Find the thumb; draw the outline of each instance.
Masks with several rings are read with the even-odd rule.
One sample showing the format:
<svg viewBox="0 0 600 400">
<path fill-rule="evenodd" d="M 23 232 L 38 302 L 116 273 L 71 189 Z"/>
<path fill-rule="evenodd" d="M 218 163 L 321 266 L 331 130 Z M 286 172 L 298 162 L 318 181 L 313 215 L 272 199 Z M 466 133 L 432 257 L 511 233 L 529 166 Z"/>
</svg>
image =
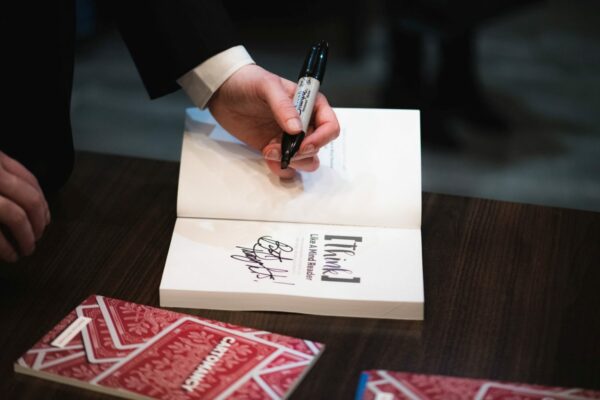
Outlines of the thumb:
<svg viewBox="0 0 600 400">
<path fill-rule="evenodd" d="M 292 134 L 296 134 L 302 132 L 302 124 L 299 115 L 287 93 L 279 77 L 273 74 L 273 79 L 265 80 L 262 89 L 262 93 L 278 125 L 286 132 Z"/>
</svg>

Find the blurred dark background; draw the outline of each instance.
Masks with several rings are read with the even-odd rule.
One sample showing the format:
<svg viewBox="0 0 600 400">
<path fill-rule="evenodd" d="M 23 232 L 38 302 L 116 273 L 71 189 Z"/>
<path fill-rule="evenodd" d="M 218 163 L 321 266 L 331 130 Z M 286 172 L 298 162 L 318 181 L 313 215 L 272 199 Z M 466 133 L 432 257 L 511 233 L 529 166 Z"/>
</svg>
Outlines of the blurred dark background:
<svg viewBox="0 0 600 400">
<path fill-rule="evenodd" d="M 428 191 L 600 211 L 600 3 L 596 0 L 492 0 L 484 2 L 469 0 L 327 1 L 282 2 L 260 1 L 225 1 L 245 46 L 259 65 L 294 81 L 308 47 L 314 40 L 328 39 L 331 49 L 327 75 L 322 89 L 334 107 L 419 108 L 422 112 L 422 159 L 423 189 Z M 78 149 L 172 160 L 178 160 L 183 126 L 184 108 L 192 105 L 182 91 L 150 102 L 132 61 L 102 2 L 78 0 L 78 37 L 72 109 L 75 144 Z"/>
</svg>

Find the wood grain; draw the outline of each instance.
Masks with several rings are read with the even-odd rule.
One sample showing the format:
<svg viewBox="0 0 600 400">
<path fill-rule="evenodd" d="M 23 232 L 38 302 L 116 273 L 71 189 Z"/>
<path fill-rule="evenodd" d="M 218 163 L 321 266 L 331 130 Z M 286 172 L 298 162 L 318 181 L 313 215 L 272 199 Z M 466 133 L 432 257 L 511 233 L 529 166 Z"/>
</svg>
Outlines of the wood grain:
<svg viewBox="0 0 600 400">
<path fill-rule="evenodd" d="M 205 310 L 181 310 L 194 314 L 326 343 L 326 351 L 295 392 L 292 399 L 352 399 L 361 369 L 387 369 L 600 389 L 600 214 L 587 212 L 433 194 L 423 194 L 423 255 L 426 304 L 425 322 L 343 318 L 263 312 L 229 312 Z M 72 178 L 63 191 L 51 200 L 52 222 L 33 256 L 14 264 L 0 264 L 0 313 L 2 320 L 0 335 L 0 392 L 5 399 L 56 399 L 107 398 L 96 393 L 13 374 L 13 362 L 84 298 L 95 293 L 158 307 L 158 288 L 175 220 L 178 164 L 80 152 Z"/>
</svg>

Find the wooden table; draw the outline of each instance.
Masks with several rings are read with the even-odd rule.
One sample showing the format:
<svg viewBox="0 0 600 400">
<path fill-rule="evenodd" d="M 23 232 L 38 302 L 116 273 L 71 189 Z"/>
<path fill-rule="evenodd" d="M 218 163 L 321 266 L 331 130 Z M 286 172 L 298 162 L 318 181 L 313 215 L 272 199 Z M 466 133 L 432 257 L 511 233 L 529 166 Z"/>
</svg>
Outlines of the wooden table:
<svg viewBox="0 0 600 400">
<path fill-rule="evenodd" d="M 423 199 L 423 257 L 426 305 L 425 322 L 342 318 L 263 312 L 232 312 L 201 310 L 184 310 L 197 315 L 323 342 L 328 349 L 293 394 L 292 399 L 353 398 L 361 369 L 387 369 L 600 389 L 600 214 L 596 213 L 425 193 Z M 0 313 L 2 320 L 0 335 L 0 397 L 7 399 L 35 398 L 55 399 L 105 398 L 107 396 L 12 373 L 13 362 L 83 299 L 95 293 L 158 307 L 158 288 L 175 220 L 178 164 L 121 157 L 81 153 L 78 157 L 73 177 L 61 193 L 52 200 L 52 222 L 34 255 L 16 264 L 0 265 Z"/>
</svg>

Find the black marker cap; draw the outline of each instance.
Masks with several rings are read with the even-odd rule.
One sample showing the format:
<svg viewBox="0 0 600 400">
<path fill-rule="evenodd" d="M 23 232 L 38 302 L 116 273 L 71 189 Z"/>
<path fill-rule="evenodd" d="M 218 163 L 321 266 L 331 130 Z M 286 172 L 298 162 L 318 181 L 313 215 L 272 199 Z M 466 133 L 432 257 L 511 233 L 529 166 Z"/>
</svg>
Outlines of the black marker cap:
<svg viewBox="0 0 600 400">
<path fill-rule="evenodd" d="M 317 79 L 322 85 L 325 72 L 328 52 L 328 43 L 325 41 L 320 41 L 312 46 L 307 55 L 299 75 L 299 78 L 306 77 L 311 77 Z"/>
</svg>

